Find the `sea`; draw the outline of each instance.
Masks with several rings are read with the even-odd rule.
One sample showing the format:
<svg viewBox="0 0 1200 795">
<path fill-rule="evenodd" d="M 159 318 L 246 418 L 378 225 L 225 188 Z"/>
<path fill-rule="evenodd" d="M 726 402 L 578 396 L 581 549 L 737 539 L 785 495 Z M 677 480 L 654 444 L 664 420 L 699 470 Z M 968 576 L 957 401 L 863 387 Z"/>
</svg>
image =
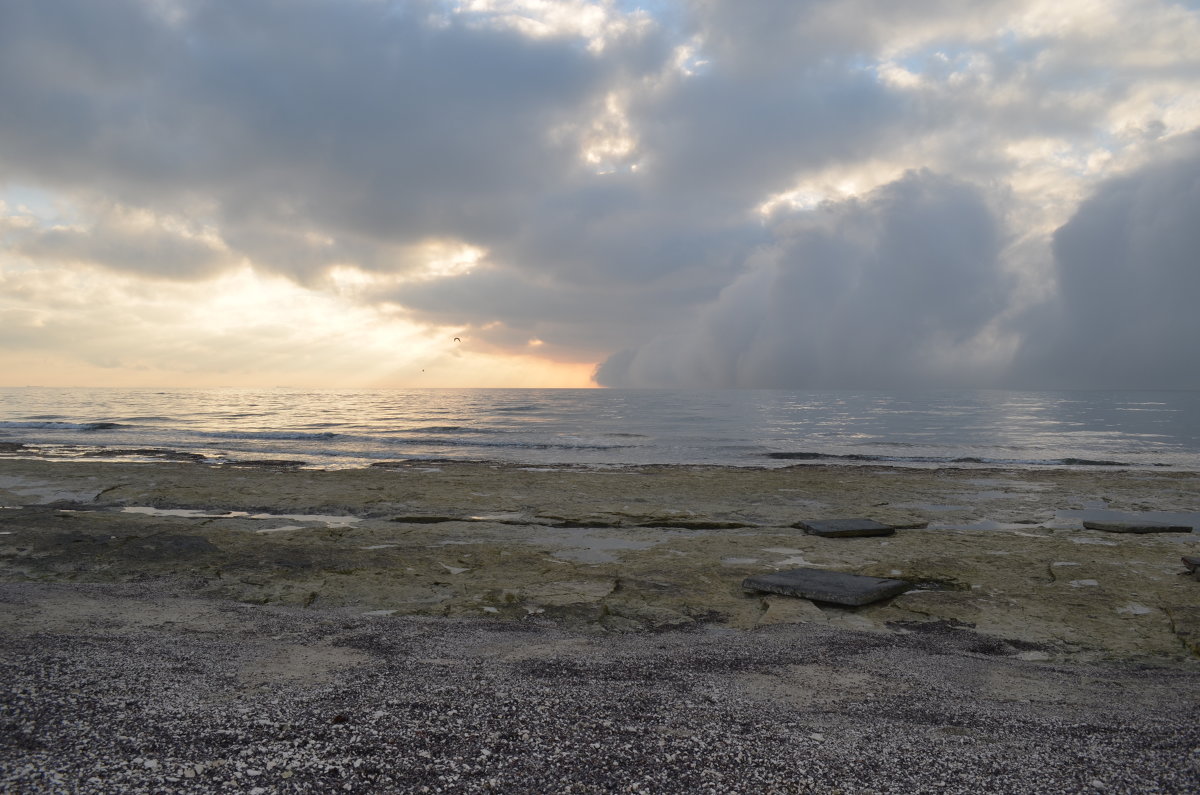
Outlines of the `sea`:
<svg viewBox="0 0 1200 795">
<path fill-rule="evenodd" d="M 482 389 L 155 389 L 151 388 L 0 388 L 0 457 L 129 461 L 188 460 L 216 464 L 273 461 L 320 469 L 362 468 L 411 461 L 487 461 L 534 466 L 573 465 L 595 467 L 668 464 L 773 467 L 813 464 L 886 465 L 909 467 L 1081 467 L 1160 468 L 1200 472 L 1200 391 L 928 391 L 922 392 L 754 390 Z"/>
</svg>

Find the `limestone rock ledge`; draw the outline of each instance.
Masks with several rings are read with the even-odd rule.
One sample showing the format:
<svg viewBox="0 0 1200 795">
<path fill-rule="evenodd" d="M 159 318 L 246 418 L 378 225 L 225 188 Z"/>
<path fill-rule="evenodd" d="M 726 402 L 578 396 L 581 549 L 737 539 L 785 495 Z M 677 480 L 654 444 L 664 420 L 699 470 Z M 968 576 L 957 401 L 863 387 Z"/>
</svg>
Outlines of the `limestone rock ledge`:
<svg viewBox="0 0 1200 795">
<path fill-rule="evenodd" d="M 1188 473 L 930 469 L 805 465 L 787 468 L 648 467 L 598 470 L 575 467 L 529 469 L 476 463 L 417 465 L 349 471 L 216 467 L 193 463 L 116 464 L 8 459 L 0 464 L 0 581 L 121 582 L 173 577 L 181 593 L 255 603 L 344 608 L 365 613 L 492 617 L 498 621 L 550 622 L 594 632 L 630 632 L 713 624 L 744 630 L 768 625 L 816 623 L 886 632 L 914 632 L 926 625 L 978 633 L 981 652 L 1051 660 L 1119 658 L 1190 664 L 1200 655 L 1200 582 L 1185 573 L 1180 556 L 1200 554 L 1200 533 L 1117 535 L 1090 531 L 1060 514 L 1098 503 L 1116 510 L 1185 510 L 1200 503 L 1198 479 Z M 742 591 L 742 579 L 802 565 L 914 582 L 914 589 L 878 604 L 853 609 Z M 792 526 L 808 517 L 867 516 L 904 529 L 889 537 L 822 538 Z"/>
</svg>

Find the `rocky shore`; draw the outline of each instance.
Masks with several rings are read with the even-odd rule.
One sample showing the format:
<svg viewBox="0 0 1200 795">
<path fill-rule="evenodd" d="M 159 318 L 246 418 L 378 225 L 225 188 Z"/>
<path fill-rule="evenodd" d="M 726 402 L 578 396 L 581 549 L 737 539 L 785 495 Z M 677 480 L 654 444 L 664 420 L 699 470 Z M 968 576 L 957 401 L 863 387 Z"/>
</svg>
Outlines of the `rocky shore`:
<svg viewBox="0 0 1200 795">
<path fill-rule="evenodd" d="M 192 463 L 103 463 L 0 460 L 0 626 L 6 680 L 1 780 L 16 791 L 417 791 L 525 791 L 1036 792 L 1047 791 L 1186 792 L 1200 785 L 1200 732 L 1197 728 L 1200 585 L 1179 559 L 1200 552 L 1200 533 L 1111 533 L 1082 527 L 1089 511 L 1133 516 L 1184 515 L 1200 506 L 1200 484 L 1190 473 L 1095 470 L 903 469 L 807 465 L 778 469 L 651 467 L 607 470 L 402 462 L 369 470 L 323 472 L 281 464 L 219 467 Z M 849 608 L 742 591 L 743 578 L 801 565 L 909 581 L 913 589 L 874 605 Z M 794 527 L 801 520 L 863 516 L 903 528 L 888 537 L 821 538 Z"/>
</svg>

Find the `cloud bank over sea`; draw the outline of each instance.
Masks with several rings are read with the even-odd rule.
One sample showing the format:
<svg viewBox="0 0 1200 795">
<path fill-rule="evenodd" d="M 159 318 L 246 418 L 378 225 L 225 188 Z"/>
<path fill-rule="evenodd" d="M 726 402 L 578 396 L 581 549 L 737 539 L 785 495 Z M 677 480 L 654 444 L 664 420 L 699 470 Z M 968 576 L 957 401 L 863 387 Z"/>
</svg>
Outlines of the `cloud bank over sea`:
<svg viewBox="0 0 1200 795">
<path fill-rule="evenodd" d="M 49 382 L 66 370 L 91 383 L 449 385 L 598 383 L 613 386 L 863 387 L 912 385 L 1200 387 L 1197 321 L 1200 181 L 1200 4 L 1153 0 L 883 3 L 878 0 L 587 2 L 580 0 L 314 0 L 39 2 L 14 0 L 0 7 L 0 361 L 10 384 Z"/>
</svg>

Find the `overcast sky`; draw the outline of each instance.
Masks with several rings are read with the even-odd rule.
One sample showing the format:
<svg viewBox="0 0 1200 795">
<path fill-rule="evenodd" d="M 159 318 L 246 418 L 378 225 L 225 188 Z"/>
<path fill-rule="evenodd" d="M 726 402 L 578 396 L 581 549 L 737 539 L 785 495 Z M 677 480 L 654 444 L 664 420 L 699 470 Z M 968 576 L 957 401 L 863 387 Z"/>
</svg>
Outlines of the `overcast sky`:
<svg viewBox="0 0 1200 795">
<path fill-rule="evenodd" d="M 411 0 L 4 0 L 0 5 L 0 385 L 516 386 L 860 387 L 947 386 L 1200 388 L 1200 1 L 1146 0 Z"/>
</svg>

